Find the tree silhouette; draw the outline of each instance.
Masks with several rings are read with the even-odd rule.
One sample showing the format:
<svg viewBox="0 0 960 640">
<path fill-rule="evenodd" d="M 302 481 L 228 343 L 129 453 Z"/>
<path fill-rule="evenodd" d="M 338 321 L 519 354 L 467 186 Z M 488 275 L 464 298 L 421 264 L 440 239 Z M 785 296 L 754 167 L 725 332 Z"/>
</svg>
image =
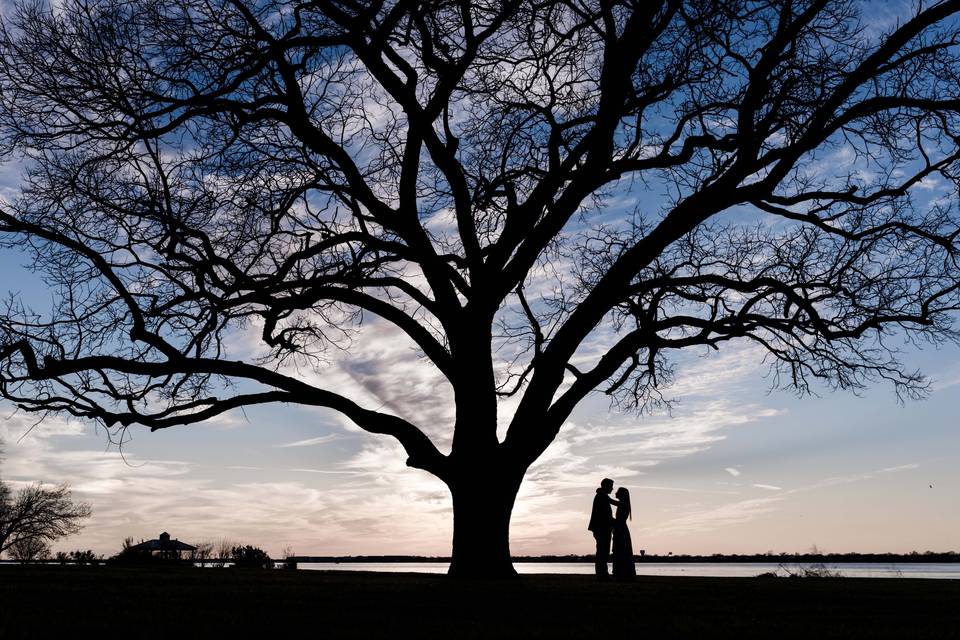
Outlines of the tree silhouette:
<svg viewBox="0 0 960 640">
<path fill-rule="evenodd" d="M 63 484 L 47 487 L 39 483 L 21 488 L 14 495 L 4 483 L 0 481 L 0 553 L 8 551 L 17 559 L 30 560 L 49 553 L 49 543 L 78 532 L 83 528 L 82 521 L 91 516 L 91 507 L 85 503 L 73 501 L 69 485 Z"/>
<path fill-rule="evenodd" d="M 8 553 L 12 559 L 25 564 L 30 562 L 47 559 L 50 555 L 50 548 L 48 544 L 42 540 L 35 538 L 19 539 L 8 547 Z"/>
<path fill-rule="evenodd" d="M 0 211 L 5 243 L 32 251 L 34 265 L 60 293 L 53 315 L 40 315 L 11 299 L 0 322 L 1 394 L 28 411 L 65 412 L 121 429 L 136 423 L 156 429 L 202 421 L 239 407 L 279 401 L 334 409 L 368 432 L 396 437 L 414 466 L 442 478 L 453 494 L 453 574 L 512 574 L 508 538 L 511 510 L 526 470 L 557 436 L 574 406 L 597 389 L 624 407 L 649 407 L 669 380 L 671 352 L 749 340 L 765 349 L 777 384 L 806 392 L 815 380 L 849 390 L 885 378 L 904 396 L 922 395 L 926 381 L 898 364 L 897 339 L 954 339 L 950 316 L 958 307 L 958 228 L 950 200 L 920 198 L 930 186 L 956 188 L 960 105 L 958 1 L 923 3 L 883 24 L 852 1 L 808 0 L 566 0 L 396 1 L 64 0 L 55 5 L 22 1 L 5 13 L 0 41 L 0 133 L 6 153 L 27 163 L 19 196 Z M 448 382 L 457 408 L 448 452 L 409 419 L 362 404 L 298 371 L 323 366 L 325 352 L 366 338 L 358 325 L 370 319 L 397 328 Z M 230 358 L 226 343 L 238 335 L 258 335 L 263 357 Z M 512 397 L 517 408 L 498 437 L 498 398 Z M 627 192 L 639 200 L 632 212 L 612 205 Z"/>
</svg>

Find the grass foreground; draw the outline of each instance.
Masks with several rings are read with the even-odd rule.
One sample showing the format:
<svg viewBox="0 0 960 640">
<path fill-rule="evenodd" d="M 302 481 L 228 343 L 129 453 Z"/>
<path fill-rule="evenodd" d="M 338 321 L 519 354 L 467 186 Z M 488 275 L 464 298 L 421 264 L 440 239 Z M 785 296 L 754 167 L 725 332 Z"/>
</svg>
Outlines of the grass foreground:
<svg viewBox="0 0 960 640">
<path fill-rule="evenodd" d="M 440 575 L 225 569 L 0 566 L 0 638 L 77 637 L 171 638 L 238 637 L 301 633 L 330 638 L 611 638 L 677 637 L 800 638 L 960 638 L 960 581 L 907 579 L 639 577 L 633 584 L 597 583 L 592 577 L 569 575 L 524 576 L 512 581 L 461 582 Z"/>
</svg>

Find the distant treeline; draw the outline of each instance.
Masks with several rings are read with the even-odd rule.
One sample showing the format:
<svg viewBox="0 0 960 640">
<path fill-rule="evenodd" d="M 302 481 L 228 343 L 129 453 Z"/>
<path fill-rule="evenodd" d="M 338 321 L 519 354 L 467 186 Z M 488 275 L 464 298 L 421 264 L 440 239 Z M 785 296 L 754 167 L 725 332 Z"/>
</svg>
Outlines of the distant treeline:
<svg viewBox="0 0 960 640">
<path fill-rule="evenodd" d="M 905 554 L 891 553 L 809 553 L 790 554 L 786 553 L 689 555 L 679 554 L 634 556 L 637 562 L 652 563 L 864 563 L 960 563 L 960 553 L 954 551 L 940 552 L 927 551 L 923 552 L 914 551 Z M 449 563 L 451 558 L 443 556 L 386 555 L 382 556 L 297 556 L 290 559 L 299 563 Z M 544 556 L 520 556 L 512 558 L 514 562 L 559 563 L 593 563 L 594 555 L 548 555 Z"/>
</svg>

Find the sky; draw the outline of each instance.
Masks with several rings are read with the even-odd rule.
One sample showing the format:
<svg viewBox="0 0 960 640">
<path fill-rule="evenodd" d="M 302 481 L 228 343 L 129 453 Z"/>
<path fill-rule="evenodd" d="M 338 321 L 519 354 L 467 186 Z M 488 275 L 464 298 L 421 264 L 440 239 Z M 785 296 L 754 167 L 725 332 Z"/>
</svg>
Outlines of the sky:
<svg viewBox="0 0 960 640">
<path fill-rule="evenodd" d="M 686 351 L 677 359 L 676 381 L 666 394 L 677 400 L 671 412 L 640 416 L 612 411 L 605 396 L 591 396 L 575 410 L 555 441 L 524 478 L 513 516 L 510 550 L 517 555 L 592 553 L 594 541 L 586 528 L 595 487 L 604 476 L 631 490 L 634 513 L 630 524 L 635 548 L 652 554 L 802 552 L 815 548 L 829 552 L 891 552 L 960 550 L 960 424 L 960 347 L 910 349 L 904 353 L 905 369 L 919 368 L 934 381 L 929 398 L 900 404 L 890 386 L 874 385 L 860 394 L 827 391 L 801 398 L 786 391 L 772 391 L 757 348 L 732 341 L 716 352 Z M 364 433 L 333 411 L 276 404 L 232 412 L 202 424 L 155 432 L 133 426 L 120 450 L 94 423 L 52 417 L 37 425 L 35 417 L 0 404 L 1 478 L 16 487 L 35 482 L 70 482 L 75 498 L 91 503 L 94 512 L 83 531 L 54 545 L 55 550 L 90 549 L 107 556 L 118 551 L 124 538 L 149 539 L 164 531 L 186 542 L 222 539 L 260 546 L 275 555 L 289 549 L 299 555 L 449 554 L 452 528 L 451 504 L 445 485 L 427 473 L 406 467 L 402 450 L 391 438 Z M 409 418 L 440 436 L 453 415 L 451 401 L 437 373 L 417 360 L 408 343 L 388 326 L 371 322 L 354 350 L 333 360 L 323 372 L 303 372 L 336 391 Z M 24 255 L 0 250 L 0 295 L 12 290 L 41 306 L 52 294 L 24 266 Z M 17 166 L 0 168 L 0 187 L 7 196 L 15 190 Z M 931 198 L 947 197 L 944 184 L 924 184 Z"/>
<path fill-rule="evenodd" d="M 511 551 L 518 555 L 589 553 L 593 542 L 586 528 L 594 488 L 604 476 L 632 490 L 634 547 L 651 553 L 739 553 L 825 551 L 895 552 L 960 549 L 957 401 L 960 396 L 960 351 L 956 348 L 911 352 L 906 364 L 923 368 L 935 382 L 929 398 L 899 405 L 891 389 L 879 385 L 861 394 L 829 393 L 803 398 L 769 388 L 758 351 L 735 343 L 713 354 L 684 353 L 670 396 L 678 399 L 671 415 L 637 416 L 610 411 L 605 397 L 591 397 L 575 411 L 552 446 L 527 474 L 513 515 Z M 425 472 L 405 467 L 403 453 L 391 439 L 364 433 L 331 411 L 274 404 L 232 413 L 207 423 L 155 432 L 133 428 L 120 452 L 94 424 L 53 418 L 36 425 L 34 417 L 5 408 L 0 426 L 7 457 L 0 466 L 4 480 L 16 486 L 32 482 L 71 482 L 75 497 L 93 505 L 93 516 L 82 532 L 55 545 L 57 549 L 89 548 L 106 555 L 117 551 L 125 537 L 149 539 L 163 531 L 188 542 L 223 538 L 260 546 L 273 554 L 289 548 L 302 555 L 448 554 L 451 534 L 450 500 L 443 484 Z M 326 383 L 351 396 L 371 399 L 403 416 L 444 423 L 452 405 L 436 391 L 438 381 L 386 327 L 373 326 L 364 347 L 323 374 Z M 7 255 L 4 274 L 15 273 Z"/>
</svg>

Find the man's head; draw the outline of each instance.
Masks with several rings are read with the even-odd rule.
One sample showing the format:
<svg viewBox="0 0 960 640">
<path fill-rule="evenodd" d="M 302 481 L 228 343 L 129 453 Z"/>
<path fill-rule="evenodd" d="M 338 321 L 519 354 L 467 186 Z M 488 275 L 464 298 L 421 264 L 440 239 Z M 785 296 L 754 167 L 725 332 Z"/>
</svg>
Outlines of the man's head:
<svg viewBox="0 0 960 640">
<path fill-rule="evenodd" d="M 605 493 L 609 494 L 613 491 L 614 481 L 608 478 L 604 478 L 600 483 L 600 487 Z"/>
</svg>

